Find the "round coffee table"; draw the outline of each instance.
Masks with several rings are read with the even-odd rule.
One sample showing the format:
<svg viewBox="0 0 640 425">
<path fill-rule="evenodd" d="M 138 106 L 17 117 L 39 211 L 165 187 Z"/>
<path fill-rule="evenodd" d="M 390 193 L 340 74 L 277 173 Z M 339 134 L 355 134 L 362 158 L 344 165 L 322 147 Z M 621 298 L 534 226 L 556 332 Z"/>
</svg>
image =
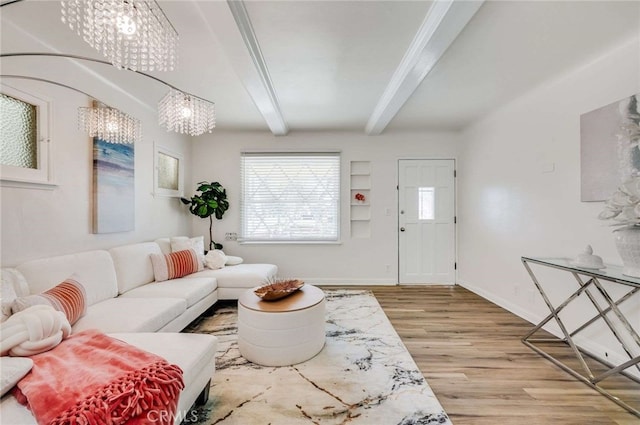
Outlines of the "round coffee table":
<svg viewBox="0 0 640 425">
<path fill-rule="evenodd" d="M 319 288 L 309 285 L 304 285 L 301 289 L 286 297 L 276 301 L 264 301 L 254 294 L 253 290 L 246 291 L 238 298 L 238 344 L 241 355 L 251 362 L 265 366 L 286 366 L 303 362 L 313 357 L 321 351 L 325 342 L 325 307 L 326 303 L 324 293 Z"/>
</svg>

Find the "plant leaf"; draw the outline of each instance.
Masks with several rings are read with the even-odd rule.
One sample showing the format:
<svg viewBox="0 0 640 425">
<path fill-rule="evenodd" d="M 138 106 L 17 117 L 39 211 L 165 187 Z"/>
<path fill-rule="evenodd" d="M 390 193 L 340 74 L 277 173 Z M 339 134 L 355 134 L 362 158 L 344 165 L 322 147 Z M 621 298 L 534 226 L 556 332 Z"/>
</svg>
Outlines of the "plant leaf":
<svg viewBox="0 0 640 425">
<path fill-rule="evenodd" d="M 197 208 L 197 210 L 196 214 L 201 217 L 204 218 L 208 217 L 211 214 L 208 214 L 208 209 L 206 205 L 202 205 Z"/>
</svg>

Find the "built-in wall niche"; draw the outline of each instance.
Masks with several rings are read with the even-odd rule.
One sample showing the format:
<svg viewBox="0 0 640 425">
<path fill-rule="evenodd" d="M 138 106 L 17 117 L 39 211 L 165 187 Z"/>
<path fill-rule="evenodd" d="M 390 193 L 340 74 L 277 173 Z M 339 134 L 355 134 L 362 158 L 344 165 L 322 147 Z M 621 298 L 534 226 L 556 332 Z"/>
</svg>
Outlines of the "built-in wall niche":
<svg viewBox="0 0 640 425">
<path fill-rule="evenodd" d="M 351 161 L 350 166 L 350 216 L 351 238 L 369 238 L 371 235 L 371 167 L 370 161 Z"/>
</svg>

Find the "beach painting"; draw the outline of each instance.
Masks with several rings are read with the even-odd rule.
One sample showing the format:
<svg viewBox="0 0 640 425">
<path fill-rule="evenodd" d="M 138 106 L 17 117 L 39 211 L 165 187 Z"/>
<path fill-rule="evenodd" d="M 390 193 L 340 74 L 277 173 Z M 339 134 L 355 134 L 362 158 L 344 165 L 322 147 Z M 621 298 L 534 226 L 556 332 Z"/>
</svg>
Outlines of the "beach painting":
<svg viewBox="0 0 640 425">
<path fill-rule="evenodd" d="M 94 151 L 93 169 L 94 181 L 93 185 L 94 197 L 93 220 L 93 233 L 111 233 L 133 231 L 135 227 L 135 190 L 134 167 L 134 144 L 123 144 L 109 143 L 98 138 L 94 138 Z"/>
</svg>

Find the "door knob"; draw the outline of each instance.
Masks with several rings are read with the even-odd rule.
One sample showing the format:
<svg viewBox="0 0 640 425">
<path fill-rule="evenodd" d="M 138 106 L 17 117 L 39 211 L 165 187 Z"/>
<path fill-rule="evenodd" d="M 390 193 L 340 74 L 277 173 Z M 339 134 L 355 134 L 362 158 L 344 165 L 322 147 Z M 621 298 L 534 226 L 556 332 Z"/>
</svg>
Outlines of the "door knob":
<svg viewBox="0 0 640 425">
<path fill-rule="evenodd" d="M 404 232 L 405 230 L 404 226 L 403 228 L 402 226 L 400 229 L 401 232 Z"/>
</svg>

